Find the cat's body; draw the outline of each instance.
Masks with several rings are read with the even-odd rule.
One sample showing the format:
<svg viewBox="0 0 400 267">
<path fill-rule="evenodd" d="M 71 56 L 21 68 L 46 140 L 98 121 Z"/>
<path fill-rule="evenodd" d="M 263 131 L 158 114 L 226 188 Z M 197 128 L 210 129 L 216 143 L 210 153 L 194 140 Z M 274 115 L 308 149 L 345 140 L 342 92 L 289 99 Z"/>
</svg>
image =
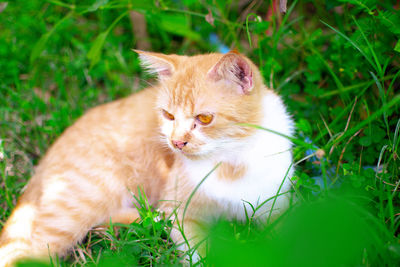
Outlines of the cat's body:
<svg viewBox="0 0 400 267">
<path fill-rule="evenodd" d="M 140 52 L 141 60 L 160 76 L 160 84 L 144 90 L 127 98 L 94 108 L 84 115 L 55 142 L 41 161 L 0 236 L 0 266 L 6 266 L 18 258 L 29 256 L 44 256 L 50 253 L 63 255 L 93 227 L 110 221 L 128 223 L 139 217 L 133 206 L 134 200 L 130 192 L 136 193 L 138 186 L 142 187 L 151 202 L 169 214 L 177 207 L 178 220 L 182 220 L 183 208 L 190 195 L 203 178 L 218 164 L 217 168 L 201 185 L 191 201 L 184 222 L 187 237 L 195 237 L 194 226 L 212 215 L 217 216 L 221 214 L 234 218 L 243 219 L 245 215 L 243 200 L 248 201 L 255 205 L 277 194 L 282 183 L 281 192 L 285 192 L 290 188 L 291 164 L 290 141 L 279 135 L 243 125 L 248 123 L 262 126 L 288 136 L 292 135 L 292 123 L 280 98 L 265 87 L 256 67 L 246 58 L 236 53 L 203 55 L 191 57 Z M 273 209 L 283 209 L 287 203 L 287 198 L 280 197 Z M 175 230 L 171 235 L 176 242 L 182 241 L 181 233 Z M 259 210 L 260 214 L 270 211 L 272 200 Z"/>
</svg>

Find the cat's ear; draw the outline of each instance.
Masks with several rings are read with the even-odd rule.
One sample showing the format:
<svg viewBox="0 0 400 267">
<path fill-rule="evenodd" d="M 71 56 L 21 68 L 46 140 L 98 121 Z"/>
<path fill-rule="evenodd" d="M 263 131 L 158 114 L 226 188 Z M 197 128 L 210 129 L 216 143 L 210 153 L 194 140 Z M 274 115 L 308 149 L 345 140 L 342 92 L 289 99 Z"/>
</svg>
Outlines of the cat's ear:
<svg viewBox="0 0 400 267">
<path fill-rule="evenodd" d="M 174 61 L 167 55 L 159 53 L 143 51 L 141 50 L 132 50 L 138 53 L 142 66 L 150 73 L 153 74 L 157 74 L 160 79 L 166 78 L 170 77 L 175 70 Z"/>
<path fill-rule="evenodd" d="M 235 49 L 222 57 L 208 72 L 208 78 L 214 81 L 226 80 L 225 81 L 233 84 L 238 89 L 239 93 L 244 94 L 250 94 L 250 93 L 254 87 L 252 70 L 250 65 L 245 58 L 240 55 Z"/>
</svg>

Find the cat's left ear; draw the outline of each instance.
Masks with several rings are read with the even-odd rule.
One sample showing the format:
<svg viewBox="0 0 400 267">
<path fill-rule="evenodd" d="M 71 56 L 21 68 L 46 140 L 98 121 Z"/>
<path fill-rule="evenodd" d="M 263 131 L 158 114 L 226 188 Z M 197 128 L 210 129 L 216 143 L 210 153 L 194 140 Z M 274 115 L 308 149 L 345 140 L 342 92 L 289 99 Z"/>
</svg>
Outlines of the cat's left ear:
<svg viewBox="0 0 400 267">
<path fill-rule="evenodd" d="M 250 65 L 246 59 L 242 56 L 235 50 L 233 50 L 222 57 L 208 72 L 208 78 L 214 81 L 226 80 L 225 81 L 233 84 L 237 88 L 239 93 L 249 95 L 254 87 L 253 77 L 253 73 Z"/>
<path fill-rule="evenodd" d="M 166 78 L 172 76 L 172 74 L 175 70 L 175 66 L 174 62 L 170 56 L 160 53 L 150 52 L 139 50 L 134 50 L 132 50 L 138 53 L 142 66 L 147 69 L 148 72 L 153 74 L 157 74 L 160 79 Z"/>
</svg>

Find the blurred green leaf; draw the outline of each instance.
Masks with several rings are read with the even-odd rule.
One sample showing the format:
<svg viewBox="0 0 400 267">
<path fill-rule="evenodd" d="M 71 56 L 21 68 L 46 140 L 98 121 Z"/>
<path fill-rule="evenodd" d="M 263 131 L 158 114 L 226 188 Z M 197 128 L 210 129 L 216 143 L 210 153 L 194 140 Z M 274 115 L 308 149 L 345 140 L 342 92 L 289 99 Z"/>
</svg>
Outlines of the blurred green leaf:
<svg viewBox="0 0 400 267">
<path fill-rule="evenodd" d="M 103 46 L 108 34 L 123 17 L 126 16 L 128 11 L 125 11 L 125 12 L 115 19 L 111 25 L 107 28 L 107 30 L 101 33 L 97 36 L 88 53 L 87 52 L 87 57 L 90 61 L 90 66 L 91 68 L 96 64 L 98 63 L 101 57 L 101 53 Z"/>
<path fill-rule="evenodd" d="M 154 1 L 133 0 L 130 0 L 129 2 L 132 7 L 133 11 L 134 10 L 146 12 L 153 12 L 155 8 L 158 8 L 155 5 L 156 2 Z"/>
<path fill-rule="evenodd" d="M 360 7 L 361 8 L 365 9 L 366 12 L 372 15 L 372 10 L 376 8 L 376 0 L 339 0 L 337 1 L 342 2 L 352 4 Z"/>
<path fill-rule="evenodd" d="M 101 51 L 104 44 L 106 38 L 109 32 L 107 29 L 106 31 L 99 34 L 96 38 L 87 54 L 87 58 L 91 61 L 91 67 L 98 63 L 101 57 Z"/>
<path fill-rule="evenodd" d="M 60 28 L 65 21 L 69 19 L 73 15 L 73 11 L 70 11 L 67 15 L 56 23 L 51 30 L 41 36 L 41 38 L 37 41 L 32 50 L 30 57 L 30 64 L 32 65 L 36 59 L 40 56 L 43 51 L 48 40 L 51 36 L 53 34 Z"/>
<path fill-rule="evenodd" d="M 311 125 L 308 120 L 303 119 L 299 119 L 299 120 L 296 124 L 296 128 L 300 131 L 307 135 L 311 135 L 312 133 L 312 129 Z"/>
<path fill-rule="evenodd" d="M 396 45 L 394 49 L 396 51 L 400 53 L 400 40 L 398 40 Z"/>
<path fill-rule="evenodd" d="M 302 266 L 306 267 L 315 266 L 358 266 L 362 265 L 364 252 L 368 250 L 368 260 L 378 264 L 380 257 L 386 257 L 389 253 L 385 246 L 386 242 L 390 239 L 390 233 L 386 230 L 384 225 L 359 203 L 353 200 L 335 196 L 321 199 L 315 202 L 298 204 L 276 223 L 261 232 L 253 231 L 249 233 L 240 223 L 228 223 L 223 221 L 211 228 L 210 234 L 209 265 L 214 266 Z"/>
<path fill-rule="evenodd" d="M 369 136 L 365 136 L 361 137 L 359 141 L 360 145 L 364 146 L 368 146 L 371 145 L 372 141 L 371 137 Z"/>
<path fill-rule="evenodd" d="M 253 24 L 252 25 L 252 26 L 254 33 L 262 33 L 269 29 L 270 25 L 270 22 L 268 21 L 261 21 L 261 22 Z"/>
<path fill-rule="evenodd" d="M 201 40 L 201 35 L 191 30 L 192 29 L 188 26 L 190 25 L 187 17 L 183 14 L 177 14 L 161 13 L 157 16 L 159 16 L 160 22 L 160 26 L 166 31 L 170 33 L 185 37 L 192 40 L 197 41 Z"/>
<path fill-rule="evenodd" d="M 382 24 L 386 27 L 393 33 L 398 35 L 399 33 L 400 35 L 400 15 L 398 11 L 397 12 L 393 12 L 388 10 L 384 11 L 378 11 L 378 19 L 381 20 Z"/>
<path fill-rule="evenodd" d="M 90 12 L 91 12 L 95 11 L 102 6 L 103 6 L 109 2 L 109 0 L 97 0 L 85 11 Z"/>
</svg>

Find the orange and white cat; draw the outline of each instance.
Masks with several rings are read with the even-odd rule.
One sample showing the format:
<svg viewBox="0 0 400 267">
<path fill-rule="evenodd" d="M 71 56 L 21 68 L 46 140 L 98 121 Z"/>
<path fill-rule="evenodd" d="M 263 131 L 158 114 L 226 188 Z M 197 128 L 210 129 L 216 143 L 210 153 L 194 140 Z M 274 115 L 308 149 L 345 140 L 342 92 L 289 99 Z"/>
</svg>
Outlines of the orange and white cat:
<svg viewBox="0 0 400 267">
<path fill-rule="evenodd" d="M 110 222 L 130 223 L 139 217 L 132 196 L 140 185 L 151 202 L 169 215 L 179 205 L 176 214 L 182 222 L 183 208 L 194 189 L 213 168 L 218 166 L 202 183 L 191 200 L 184 221 L 184 233 L 192 242 L 196 242 L 196 224 L 206 221 L 209 216 L 226 216 L 239 219 L 245 219 L 244 200 L 256 205 L 267 199 L 290 189 L 291 165 L 291 142 L 281 135 L 251 127 L 245 124 L 259 125 L 290 137 L 293 132 L 293 123 L 280 97 L 264 85 L 258 69 L 248 58 L 236 52 L 190 56 L 183 56 L 137 51 L 144 66 L 159 76 L 158 84 L 126 98 L 93 108 L 67 129 L 50 148 L 39 164 L 2 231 L 0 238 L 0 266 L 10 266 L 18 259 L 28 257 L 44 257 L 57 254 L 62 256 L 86 235 L 92 227 Z M 288 196 L 279 196 L 274 207 L 278 213 L 288 205 Z M 262 215 L 270 211 L 272 201 L 268 201 L 255 215 Z M 172 238 L 179 243 L 183 240 L 181 232 L 173 229 Z"/>
</svg>

